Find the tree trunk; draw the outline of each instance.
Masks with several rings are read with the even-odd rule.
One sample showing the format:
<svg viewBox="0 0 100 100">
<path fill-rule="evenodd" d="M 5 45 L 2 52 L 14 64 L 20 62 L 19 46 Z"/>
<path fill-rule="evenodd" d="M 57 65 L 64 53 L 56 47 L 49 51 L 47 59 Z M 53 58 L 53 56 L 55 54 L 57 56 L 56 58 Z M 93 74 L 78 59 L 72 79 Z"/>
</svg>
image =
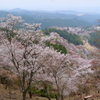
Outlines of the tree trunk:
<svg viewBox="0 0 100 100">
<path fill-rule="evenodd" d="M 29 97 L 32 98 L 33 94 L 32 95 L 31 91 L 27 92 L 29 93 Z"/>
<path fill-rule="evenodd" d="M 64 100 L 64 98 L 62 94 L 61 96 L 61 100 Z"/>
<path fill-rule="evenodd" d="M 56 100 L 58 100 L 58 97 L 56 93 L 55 96 Z"/>
<path fill-rule="evenodd" d="M 49 87 L 48 85 L 46 90 L 47 92 L 47 96 L 48 100 L 52 100 L 51 99 L 49 91 Z"/>
<path fill-rule="evenodd" d="M 23 96 L 22 100 L 26 100 L 26 94 L 27 92 L 26 91 L 22 93 L 22 98 Z"/>
<path fill-rule="evenodd" d="M 56 94 L 56 100 L 64 100 L 64 98 L 60 96 L 57 96 Z"/>
<path fill-rule="evenodd" d="M 48 100 L 51 100 L 50 96 L 47 96 Z"/>
</svg>

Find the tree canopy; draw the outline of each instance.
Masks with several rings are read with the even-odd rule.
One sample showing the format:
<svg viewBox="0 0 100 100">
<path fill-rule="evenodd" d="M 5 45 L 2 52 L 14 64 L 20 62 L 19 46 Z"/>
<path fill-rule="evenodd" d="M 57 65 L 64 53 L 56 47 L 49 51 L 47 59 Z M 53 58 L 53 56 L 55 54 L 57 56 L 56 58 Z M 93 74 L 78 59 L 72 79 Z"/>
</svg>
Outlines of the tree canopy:
<svg viewBox="0 0 100 100">
<path fill-rule="evenodd" d="M 69 33 L 67 31 L 63 30 L 59 30 L 52 28 L 47 28 L 44 30 L 42 31 L 47 35 L 48 35 L 52 32 L 56 32 L 62 37 L 67 40 L 68 40 L 69 43 L 74 43 L 72 44 L 78 45 L 83 44 L 82 40 L 81 39 L 78 35 Z"/>
</svg>

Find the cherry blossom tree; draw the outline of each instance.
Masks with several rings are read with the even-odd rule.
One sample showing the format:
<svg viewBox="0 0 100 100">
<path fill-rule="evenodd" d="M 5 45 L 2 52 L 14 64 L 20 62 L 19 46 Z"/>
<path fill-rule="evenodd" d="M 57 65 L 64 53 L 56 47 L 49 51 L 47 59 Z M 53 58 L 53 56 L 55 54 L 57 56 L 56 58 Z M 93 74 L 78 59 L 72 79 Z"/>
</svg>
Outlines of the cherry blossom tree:
<svg viewBox="0 0 100 100">
<path fill-rule="evenodd" d="M 25 23 L 23 24 L 21 29 L 16 29 L 18 24 L 19 25 L 22 22 L 21 17 L 17 17 L 12 15 L 8 15 L 6 18 L 2 18 L 0 19 L 1 21 L 0 25 L 2 32 L 3 37 L 5 37 L 1 40 L 0 51 L 0 56 L 3 61 L 2 60 L 1 64 L 5 69 L 5 67 L 13 73 L 18 77 L 19 86 L 22 93 L 23 100 L 26 100 L 26 94 L 32 82 L 33 77 L 37 71 L 41 66 L 39 63 L 39 59 L 41 55 L 42 51 L 44 51 L 43 45 L 40 45 L 39 42 L 39 38 L 40 38 L 42 34 L 37 29 L 39 28 L 40 24 L 30 24 L 32 25 Z"/>
<path fill-rule="evenodd" d="M 94 84 L 95 90 L 99 92 L 100 90 L 100 85 L 99 87 L 100 81 L 100 57 L 99 53 L 100 55 L 100 50 L 96 51 L 93 55 L 93 59 L 94 58 L 92 62 L 91 61 L 92 65 L 92 69 L 94 72 L 93 76 L 93 80 L 92 83 Z"/>
<path fill-rule="evenodd" d="M 47 53 L 45 49 L 45 55 L 43 56 L 42 57 L 43 62 L 45 58 L 45 63 L 41 64 L 45 67 L 42 67 L 41 72 L 40 70 L 36 77 L 37 81 L 47 81 L 51 82 L 53 86 L 56 99 L 57 100 L 64 100 L 66 97 L 67 96 L 72 92 L 76 92 L 78 89 L 77 85 L 80 84 L 78 79 L 79 75 L 81 77 L 83 76 L 80 74 L 92 73 L 91 67 L 90 67 L 91 65 L 89 60 L 85 59 L 82 58 L 77 55 L 73 55 L 67 54 L 66 55 L 62 54 L 59 52 L 57 52 L 51 49 L 52 50 L 48 49 L 50 50 L 47 50 Z"/>
</svg>

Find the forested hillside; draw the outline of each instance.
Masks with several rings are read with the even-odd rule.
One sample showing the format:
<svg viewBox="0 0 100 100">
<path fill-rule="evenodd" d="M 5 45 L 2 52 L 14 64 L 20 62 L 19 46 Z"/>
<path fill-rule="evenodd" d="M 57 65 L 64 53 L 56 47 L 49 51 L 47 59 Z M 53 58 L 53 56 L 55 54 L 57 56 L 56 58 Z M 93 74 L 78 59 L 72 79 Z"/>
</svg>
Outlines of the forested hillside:
<svg viewBox="0 0 100 100">
<path fill-rule="evenodd" d="M 45 28 L 47 29 L 43 30 L 44 33 L 48 35 L 52 32 L 56 32 L 62 37 L 67 40 L 68 40 L 69 43 L 72 43 L 76 45 L 83 44 L 83 43 L 81 39 L 78 35 L 69 33 L 67 31 L 54 29 L 55 28 Z"/>
<path fill-rule="evenodd" d="M 89 34 L 90 36 L 88 40 L 90 44 L 95 46 L 99 48 L 100 48 L 100 32 L 94 32 Z"/>
</svg>

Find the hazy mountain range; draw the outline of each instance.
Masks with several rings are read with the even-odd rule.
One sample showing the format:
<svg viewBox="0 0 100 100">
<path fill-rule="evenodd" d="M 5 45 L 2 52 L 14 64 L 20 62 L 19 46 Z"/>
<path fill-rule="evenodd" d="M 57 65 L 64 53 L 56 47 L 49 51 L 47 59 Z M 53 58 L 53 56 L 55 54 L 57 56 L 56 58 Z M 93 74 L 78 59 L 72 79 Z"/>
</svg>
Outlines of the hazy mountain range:
<svg viewBox="0 0 100 100">
<path fill-rule="evenodd" d="M 99 18 L 100 20 L 100 15 L 99 13 L 85 12 L 81 12 L 69 10 L 52 11 L 37 11 L 27 10 L 16 8 L 16 9 L 1 11 L 0 12 L 0 17 L 4 17 L 8 15 L 6 14 L 12 14 L 18 16 L 22 16 L 22 18 L 26 21 L 24 22 L 33 23 L 42 23 L 41 27 L 44 28 L 54 26 L 62 26 L 60 27 L 69 26 L 85 26 L 85 27 L 97 25 L 99 24 L 98 21 Z"/>
</svg>

